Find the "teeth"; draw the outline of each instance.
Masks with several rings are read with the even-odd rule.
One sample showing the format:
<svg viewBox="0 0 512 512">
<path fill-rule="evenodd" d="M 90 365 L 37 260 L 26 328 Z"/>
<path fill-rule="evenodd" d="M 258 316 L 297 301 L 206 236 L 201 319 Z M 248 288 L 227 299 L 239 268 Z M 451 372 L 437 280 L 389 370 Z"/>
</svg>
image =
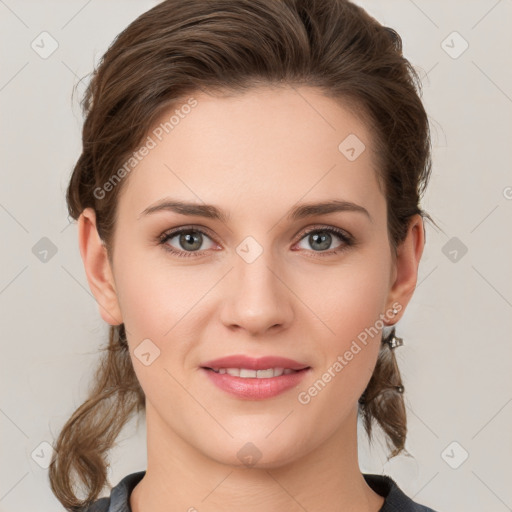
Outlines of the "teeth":
<svg viewBox="0 0 512 512">
<path fill-rule="evenodd" d="M 265 370 L 259 370 L 255 373 L 257 373 L 257 378 L 271 378 L 279 375 L 274 375 L 274 370 L 272 369 L 269 369 Z"/>
<path fill-rule="evenodd" d="M 245 369 L 242 369 L 238 370 L 239 374 L 240 377 L 245 378 L 257 378 L 258 374 L 258 371 L 254 370 Z"/>
<path fill-rule="evenodd" d="M 228 375 L 244 378 L 270 378 L 290 374 L 296 371 L 291 369 L 277 368 L 273 368 L 262 370 L 258 370 L 234 368 L 220 368 L 218 369 L 213 369 L 216 373 L 225 374 L 230 374 Z"/>
</svg>

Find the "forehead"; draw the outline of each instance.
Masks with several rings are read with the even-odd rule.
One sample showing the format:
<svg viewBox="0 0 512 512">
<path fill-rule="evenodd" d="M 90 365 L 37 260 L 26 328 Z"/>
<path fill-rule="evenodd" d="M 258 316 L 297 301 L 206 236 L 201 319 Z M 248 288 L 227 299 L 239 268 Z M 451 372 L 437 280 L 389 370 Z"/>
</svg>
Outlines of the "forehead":
<svg viewBox="0 0 512 512">
<path fill-rule="evenodd" d="M 118 210 L 135 217 L 151 203 L 169 195 L 192 201 L 218 205 L 227 210 L 236 209 L 240 216 L 254 214 L 255 208 L 278 214 L 300 200 L 346 199 L 374 210 L 383 206 L 383 199 L 378 184 L 370 130 L 350 107 L 323 95 L 319 90 L 308 87 L 258 87 L 242 93 L 221 96 L 202 93 L 195 94 L 174 105 L 152 127 L 145 142 L 149 149 L 130 173 L 124 187 Z"/>
</svg>

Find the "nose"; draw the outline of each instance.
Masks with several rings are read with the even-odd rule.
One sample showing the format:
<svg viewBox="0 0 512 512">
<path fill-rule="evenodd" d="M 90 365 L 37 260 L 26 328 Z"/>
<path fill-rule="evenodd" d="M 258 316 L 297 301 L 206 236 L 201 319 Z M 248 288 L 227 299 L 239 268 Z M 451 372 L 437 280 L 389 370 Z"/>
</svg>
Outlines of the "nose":
<svg viewBox="0 0 512 512">
<path fill-rule="evenodd" d="M 292 293 L 286 283 L 286 279 L 268 253 L 264 251 L 256 260 L 249 263 L 236 254 L 234 260 L 234 268 L 228 275 L 224 283 L 223 296 L 220 317 L 223 324 L 231 330 L 243 330 L 252 336 L 264 335 L 270 331 L 275 332 L 285 329 L 290 325 L 293 317 L 293 310 L 291 302 Z"/>
</svg>

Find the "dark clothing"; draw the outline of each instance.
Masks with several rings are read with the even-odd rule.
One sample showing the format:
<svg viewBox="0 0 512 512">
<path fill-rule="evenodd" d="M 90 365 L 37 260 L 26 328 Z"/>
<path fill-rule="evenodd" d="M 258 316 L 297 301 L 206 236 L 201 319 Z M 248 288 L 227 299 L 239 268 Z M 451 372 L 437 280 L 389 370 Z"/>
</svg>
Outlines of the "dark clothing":
<svg viewBox="0 0 512 512">
<path fill-rule="evenodd" d="M 394 481 L 388 476 L 369 474 L 362 474 L 369 486 L 378 494 L 385 497 L 385 502 L 379 512 L 436 512 L 432 509 L 416 503 L 404 494 Z M 99 499 L 87 508 L 82 512 L 132 512 L 129 501 L 130 494 L 133 489 L 143 477 L 146 471 L 140 471 L 126 476 L 115 486 L 111 490 L 110 497 L 104 497 Z"/>
</svg>

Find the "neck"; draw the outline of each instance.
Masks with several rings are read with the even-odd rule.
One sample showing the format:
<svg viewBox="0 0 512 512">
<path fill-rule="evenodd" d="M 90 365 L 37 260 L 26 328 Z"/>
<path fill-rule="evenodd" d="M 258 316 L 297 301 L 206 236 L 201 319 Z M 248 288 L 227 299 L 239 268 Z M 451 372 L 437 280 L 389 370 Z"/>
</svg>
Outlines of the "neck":
<svg viewBox="0 0 512 512">
<path fill-rule="evenodd" d="M 334 433 L 314 450 L 299 459 L 294 459 L 284 464 L 271 464 L 267 467 L 224 464 L 207 456 L 182 439 L 176 432 L 170 430 L 147 401 L 146 407 L 148 462 L 145 476 L 134 489 L 130 497 L 130 504 L 133 512 L 167 512 L 171 510 L 210 512 L 226 512 L 238 508 L 248 512 L 279 512 L 283 510 L 317 512 L 336 512 L 340 511 L 377 512 L 383 505 L 384 499 L 373 491 L 367 484 L 359 469 L 357 455 L 357 410 L 351 415 L 349 424 L 340 431 Z"/>
</svg>

